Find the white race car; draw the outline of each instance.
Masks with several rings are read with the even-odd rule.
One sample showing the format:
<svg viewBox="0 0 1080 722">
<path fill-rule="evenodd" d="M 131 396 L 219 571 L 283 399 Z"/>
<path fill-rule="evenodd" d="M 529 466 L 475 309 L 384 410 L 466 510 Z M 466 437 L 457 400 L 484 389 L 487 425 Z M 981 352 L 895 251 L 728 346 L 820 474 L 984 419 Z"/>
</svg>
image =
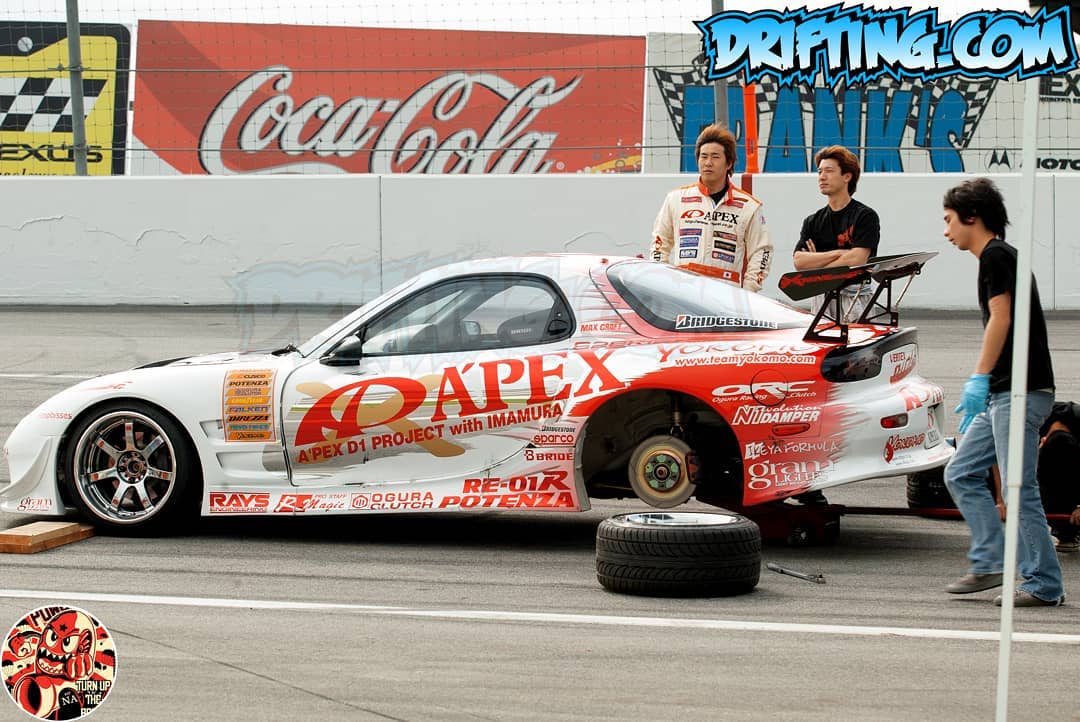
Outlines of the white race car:
<svg viewBox="0 0 1080 722">
<path fill-rule="evenodd" d="M 692 271 L 636 259 L 575 255 L 551 255 L 463 262 L 422 273 L 350 314 L 303 344 L 266 352 L 238 352 L 163 361 L 82 382 L 50 398 L 18 423 L 4 447 L 11 482 L 0 490 L 0 509 L 57 516 L 73 507 L 92 523 L 112 531 L 160 531 L 188 515 L 303 515 L 506 509 L 587 511 L 591 498 L 637 497 L 653 507 L 671 508 L 691 498 L 748 507 L 839 484 L 942 466 L 953 450 L 941 440 L 943 389 L 918 375 L 915 329 L 869 323 L 840 325 Z M 791 273 L 788 287 L 821 291 L 823 278 Z"/>
</svg>

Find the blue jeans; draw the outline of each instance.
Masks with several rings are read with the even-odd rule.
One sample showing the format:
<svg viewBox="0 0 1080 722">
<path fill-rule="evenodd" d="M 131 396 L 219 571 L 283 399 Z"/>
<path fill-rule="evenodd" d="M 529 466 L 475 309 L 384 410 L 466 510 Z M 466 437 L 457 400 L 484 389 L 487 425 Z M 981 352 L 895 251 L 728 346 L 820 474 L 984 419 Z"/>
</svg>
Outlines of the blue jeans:
<svg viewBox="0 0 1080 722">
<path fill-rule="evenodd" d="M 971 543 L 968 555 L 971 573 L 984 574 L 1003 572 L 1004 528 L 992 495 L 986 484 L 986 473 L 991 465 L 997 463 L 1002 479 L 1002 496 L 1006 499 L 1010 397 L 1008 391 L 990 394 L 987 412 L 977 415 L 959 442 L 956 451 L 945 470 L 945 484 L 971 530 Z M 1024 442 L 1023 478 L 1019 496 L 1018 570 L 1021 580 L 1018 588 L 1046 601 L 1059 599 L 1064 594 L 1061 569 L 1048 527 L 1036 477 L 1039 431 L 1053 405 L 1053 393 L 1029 390 L 1026 399 Z"/>
</svg>

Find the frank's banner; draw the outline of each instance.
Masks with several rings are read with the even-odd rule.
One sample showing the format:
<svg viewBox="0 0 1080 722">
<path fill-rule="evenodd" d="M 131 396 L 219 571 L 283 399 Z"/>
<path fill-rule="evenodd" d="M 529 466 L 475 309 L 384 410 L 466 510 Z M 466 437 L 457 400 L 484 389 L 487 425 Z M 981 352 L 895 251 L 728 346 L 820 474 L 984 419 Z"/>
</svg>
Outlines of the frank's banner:
<svg viewBox="0 0 1080 722">
<path fill-rule="evenodd" d="M 527 33 L 354 28 L 154 21 L 139 22 L 134 134 L 141 152 L 151 159 L 135 171 L 215 175 L 285 173 L 559 173 L 636 171 L 640 169 L 644 83 L 645 38 Z"/>
</svg>

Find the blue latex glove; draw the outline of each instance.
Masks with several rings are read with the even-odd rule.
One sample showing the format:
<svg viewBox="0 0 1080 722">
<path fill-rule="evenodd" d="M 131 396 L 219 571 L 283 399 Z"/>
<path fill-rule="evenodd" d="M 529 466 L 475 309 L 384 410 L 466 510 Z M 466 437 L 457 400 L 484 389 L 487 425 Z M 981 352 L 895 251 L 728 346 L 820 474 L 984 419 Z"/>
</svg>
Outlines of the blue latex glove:
<svg viewBox="0 0 1080 722">
<path fill-rule="evenodd" d="M 977 415 L 986 411 L 988 401 L 990 376 L 986 374 L 976 374 L 971 375 L 963 387 L 960 404 L 954 409 L 954 413 L 964 413 L 958 431 L 963 434 Z"/>
</svg>

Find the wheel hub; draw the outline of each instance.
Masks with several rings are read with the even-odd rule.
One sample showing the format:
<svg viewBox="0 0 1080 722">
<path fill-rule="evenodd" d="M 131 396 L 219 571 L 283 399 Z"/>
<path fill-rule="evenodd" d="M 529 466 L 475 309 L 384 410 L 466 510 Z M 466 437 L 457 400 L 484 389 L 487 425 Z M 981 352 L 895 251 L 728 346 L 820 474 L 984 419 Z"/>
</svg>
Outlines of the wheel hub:
<svg viewBox="0 0 1080 722">
<path fill-rule="evenodd" d="M 648 459 L 645 465 L 645 480 L 649 487 L 657 491 L 668 491 L 676 485 L 681 475 L 681 467 L 678 459 L 670 454 L 666 453 L 658 453 Z"/>
<path fill-rule="evenodd" d="M 144 458 L 139 452 L 125 452 L 117 461 L 117 473 L 121 480 L 130 484 L 138 483 L 142 481 L 146 478 L 148 470 L 148 464 Z"/>
</svg>

